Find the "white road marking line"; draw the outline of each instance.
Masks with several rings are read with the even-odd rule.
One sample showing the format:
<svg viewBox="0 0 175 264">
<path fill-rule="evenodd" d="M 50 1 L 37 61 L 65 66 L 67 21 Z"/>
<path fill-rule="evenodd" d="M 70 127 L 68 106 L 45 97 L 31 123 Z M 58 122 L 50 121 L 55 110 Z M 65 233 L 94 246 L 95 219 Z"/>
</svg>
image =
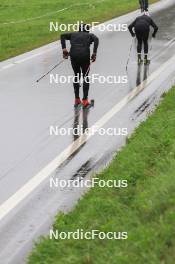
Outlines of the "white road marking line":
<svg viewBox="0 0 175 264">
<path fill-rule="evenodd" d="M 38 56 L 45 54 L 45 51 L 39 53 L 35 54 L 34 54 L 29 57 L 16 61 L 15 62 L 14 64 L 19 64 L 29 60 L 29 58 L 32 59 Z M 48 52 L 53 50 L 59 47 L 52 47 L 54 48 L 50 48 L 50 49 L 46 51 Z"/>
<path fill-rule="evenodd" d="M 27 57 L 16 62 L 14 60 L 14 63 L 9 63 L 14 65 L 10 66 L 10 67 L 15 66 L 15 65 L 20 63 L 25 62 L 35 57 L 42 55 L 46 53 L 50 50 L 52 49 L 53 50 L 58 48 L 58 46 L 54 46 L 56 47 L 49 48 L 49 50 L 44 50 L 43 52 L 35 53 L 37 54 L 27 56 Z M 7 69 L 9 64 L 7 65 L 6 65 L 1 68 L 0 67 L 0 72 L 6 69 Z M 94 3 L 101 3 L 107 1 L 105 0 L 100 0 L 98 1 Z M 101 23 L 101 25 L 105 24 L 110 23 L 111 20 L 107 21 L 103 23 Z M 127 14 L 116 18 L 118 20 L 122 17 L 125 16 L 123 17 L 127 16 L 127 15 Z M 128 15 L 130 15 L 131 14 L 137 12 L 135 11 L 131 12 Z M 98 28 L 99 25 L 97 25 L 92 28 Z M 49 44 L 48 45 L 55 43 L 57 42 L 53 42 Z M 37 49 L 41 49 L 44 47 L 41 47 Z M 59 11 L 65 11 L 63 10 L 65 9 L 61 10 Z M 29 53 L 27 52 L 23 54 Z M 118 23 L 120 22 L 116 22 Z M 20 54 L 19 56 L 21 56 Z M 60 40 L 59 41 L 60 43 Z"/>
<path fill-rule="evenodd" d="M 34 58 L 38 56 L 40 56 L 46 53 L 46 51 L 45 51 L 35 54 L 32 55 L 23 59 L 15 61 L 12 63 L 6 65 L 1 68 L 0 67 L 0 72 L 4 70 L 8 69 L 18 64 L 20 64 Z M 51 49 L 50 47 L 47 51 L 47 52 L 51 52 L 53 50 L 59 48 L 57 47 L 52 47 Z"/>
<path fill-rule="evenodd" d="M 50 175 L 54 172 L 56 168 L 57 168 L 77 150 L 86 142 L 93 136 L 91 135 L 83 135 L 71 144 L 61 153 L 38 173 L 25 184 L 21 188 L 2 204 L 0 206 L 0 221 L 12 210 L 30 194 Z M 93 125 L 99 128 L 103 127 L 109 120 L 125 106 L 135 97 L 147 86 L 171 65 L 174 65 L 175 56 L 174 56 L 165 63 L 142 83 L 134 89 L 119 102 L 110 110 L 98 121 Z"/>
<path fill-rule="evenodd" d="M 46 50 L 42 52 L 40 52 L 35 54 L 30 56 L 30 55 L 25 58 L 26 59 L 22 59 L 16 62 L 12 63 L 9 64 L 4 66 L 1 69 L 0 67 L 0 72 L 13 66 L 15 66 L 15 64 L 19 64 L 20 63 L 25 62 L 33 58 L 44 54 L 50 50 Z M 134 12 L 131 12 L 127 14 L 116 18 L 117 20 L 118 21 L 119 21 L 119 19 L 123 17 L 127 17 L 127 15 L 130 15 L 136 13 L 136 11 L 132 11 Z M 101 23 L 101 25 L 106 24 L 111 22 L 109 21 L 113 21 L 114 19 L 107 21 L 103 23 Z M 107 0 L 100 0 L 96 2 L 94 3 L 100 3 L 105 1 Z M 55 12 L 61 11 L 64 11 L 64 9 L 61 9 Z M 58 48 L 57 46 L 52 48 L 53 50 Z M 99 25 L 95 26 L 93 27 L 95 28 L 99 27 L 97 26 Z M 10 22 L 8 23 L 14 23 L 14 21 Z M 39 48 L 37 49 L 39 49 L 43 48 L 41 47 Z M 10 65 L 12 66 L 7 66 Z M 116 22 L 118 23 L 120 22 L 118 22 Z M 48 45 L 50 45 L 49 43 Z M 21 56 L 20 54 L 19 56 Z M 14 65 L 11 65 L 12 64 Z"/>
<path fill-rule="evenodd" d="M 7 22 L 0 24 L 1 25 L 5 25 L 19 23 L 25 23 L 25 22 L 37 19 L 39 19 L 46 16 L 57 13 L 68 10 L 69 9 L 76 6 L 92 5 L 92 4 L 88 2 L 86 3 L 75 4 L 65 8 L 58 10 L 54 12 L 48 13 L 42 16 L 37 17 L 29 19 L 19 21 L 15 22 L 16 21 Z M 43 51 L 27 57 L 18 61 L 14 61 L 14 63 L 11 63 L 0 68 L 0 72 L 4 70 L 12 67 L 18 64 L 25 62 L 38 56 L 42 55 L 51 50 L 57 49 L 59 47 L 54 47 L 47 50 Z M 107 0 L 101 0 L 94 2 L 94 4 L 99 4 L 106 1 Z"/>
<path fill-rule="evenodd" d="M 13 67 L 15 65 L 12 63 L 9 64 L 4 66 L 3 65 L 2 69 L 7 69 Z"/>
</svg>

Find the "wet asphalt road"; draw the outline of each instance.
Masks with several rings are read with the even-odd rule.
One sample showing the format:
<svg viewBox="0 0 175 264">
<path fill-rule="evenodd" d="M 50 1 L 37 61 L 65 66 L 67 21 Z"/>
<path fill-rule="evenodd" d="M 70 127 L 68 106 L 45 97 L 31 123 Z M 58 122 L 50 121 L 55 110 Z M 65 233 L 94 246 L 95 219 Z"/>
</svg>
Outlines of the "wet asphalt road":
<svg viewBox="0 0 175 264">
<path fill-rule="evenodd" d="M 95 107 L 87 111 L 74 111 L 73 104 L 73 93 L 72 84 L 49 84 L 49 76 L 37 83 L 37 79 L 46 72 L 61 59 L 61 48 L 56 49 L 51 47 L 50 51 L 7 69 L 2 69 L 7 61 L 0 64 L 0 116 L 1 122 L 0 153 L 0 205 L 15 193 L 38 172 L 51 161 L 77 138 L 71 136 L 49 136 L 49 129 L 50 125 L 67 128 L 75 127 L 79 124 L 89 128 L 145 79 L 146 79 L 175 54 L 175 46 L 173 40 L 175 36 L 175 5 L 159 10 L 155 4 L 153 17 L 160 29 L 157 38 L 150 43 L 150 56 L 153 60 L 150 66 L 137 68 L 136 61 L 135 42 L 131 51 L 131 56 L 128 67 L 128 72 L 126 72 L 126 64 L 129 48 L 132 40 L 128 32 L 113 32 L 97 33 L 100 39 L 100 44 L 97 62 L 92 65 L 91 72 L 106 76 L 111 75 L 127 75 L 129 84 L 92 84 L 89 97 L 95 99 Z M 23 257 L 31 246 L 34 238 L 47 231 L 57 210 L 69 210 L 85 190 L 49 188 L 49 177 L 41 185 L 0 221 L 0 263 L 25 263 Z M 59 179 L 75 179 L 79 176 L 88 177 L 94 172 L 107 165 L 114 153 L 126 143 L 126 136 L 101 136 L 97 134 L 83 144 L 60 166 L 50 175 Z M 144 89 L 135 99 L 131 101 L 120 111 L 111 118 L 103 127 L 119 128 L 127 128 L 129 134 L 147 115 L 159 100 L 161 94 L 173 84 L 174 73 L 171 66 L 170 69 L 161 73 L 158 79 L 154 80 L 150 83 L 144 82 Z M 65 61 L 60 67 L 53 71 L 54 74 L 67 75 L 73 74 L 69 60 Z M 124 17 L 124 22 L 130 22 L 130 18 Z M 137 16 L 134 11 L 131 17 Z M 7 62 L 12 64 L 16 59 Z"/>
</svg>

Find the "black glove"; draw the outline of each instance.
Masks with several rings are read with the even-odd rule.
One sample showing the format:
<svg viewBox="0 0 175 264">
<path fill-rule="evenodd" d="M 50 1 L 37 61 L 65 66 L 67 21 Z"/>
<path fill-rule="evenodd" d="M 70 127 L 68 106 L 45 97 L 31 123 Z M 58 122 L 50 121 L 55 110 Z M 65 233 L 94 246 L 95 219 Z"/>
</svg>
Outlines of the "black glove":
<svg viewBox="0 0 175 264">
<path fill-rule="evenodd" d="M 69 53 L 67 50 L 68 49 L 63 49 L 63 57 L 64 59 L 68 59 Z"/>
<path fill-rule="evenodd" d="M 132 33 L 132 34 L 133 39 L 136 35 L 135 33 Z"/>
<path fill-rule="evenodd" d="M 96 54 L 94 52 L 91 57 L 92 62 L 95 62 L 96 60 Z"/>
<path fill-rule="evenodd" d="M 155 32 L 154 34 L 153 32 L 152 37 L 155 38 L 156 36 Z"/>
</svg>

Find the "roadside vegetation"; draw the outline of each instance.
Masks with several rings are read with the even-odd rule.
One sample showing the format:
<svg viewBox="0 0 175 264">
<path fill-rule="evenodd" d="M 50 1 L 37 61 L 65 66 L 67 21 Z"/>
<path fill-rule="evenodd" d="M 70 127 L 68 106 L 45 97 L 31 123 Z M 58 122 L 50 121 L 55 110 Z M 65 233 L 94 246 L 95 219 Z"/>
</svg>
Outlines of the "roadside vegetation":
<svg viewBox="0 0 175 264">
<path fill-rule="evenodd" d="M 112 240 L 58 240 L 54 239 L 50 240 L 49 237 L 43 237 L 35 246 L 28 260 L 28 264 L 60 264 L 64 263 L 69 264 L 130 264 L 175 264 L 175 230 L 174 226 L 175 216 L 175 110 L 175 87 L 169 91 L 155 111 L 148 119 L 137 128 L 125 147 L 118 153 L 108 168 L 96 176 L 101 179 L 124 180 L 128 180 L 128 187 L 123 189 L 111 188 L 102 188 L 96 187 L 91 189 L 79 202 L 72 212 L 65 214 L 61 214 L 57 215 L 54 225 L 54 230 L 65 231 L 75 231 L 78 229 L 82 229 L 86 231 L 94 230 L 98 230 L 106 232 L 113 231 L 124 231 L 128 232 L 128 240 Z"/>
<path fill-rule="evenodd" d="M 82 20 L 86 23 L 95 22 L 102 22 L 138 8 L 138 0 L 90 0 L 86 1 L 82 0 L 65 0 L 67 1 L 59 0 L 33 0 L 29 1 L 23 0 L 10 0 L 6 1 L 0 0 L 0 61 L 28 51 L 59 39 L 60 32 L 49 32 L 49 25 L 50 21 L 61 23 L 75 23 Z M 58 11 L 65 8 L 69 8 L 60 12 Z M 149 2 L 157 2 L 153 0 Z"/>
</svg>

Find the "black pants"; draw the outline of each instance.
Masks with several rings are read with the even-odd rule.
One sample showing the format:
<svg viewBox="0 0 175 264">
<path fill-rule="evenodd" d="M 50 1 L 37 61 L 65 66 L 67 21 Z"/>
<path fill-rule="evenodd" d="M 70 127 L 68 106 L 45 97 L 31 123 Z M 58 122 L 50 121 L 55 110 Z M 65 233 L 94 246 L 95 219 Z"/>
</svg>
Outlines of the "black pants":
<svg viewBox="0 0 175 264">
<path fill-rule="evenodd" d="M 148 0 L 139 0 L 140 6 L 142 11 L 148 11 Z"/>
<path fill-rule="evenodd" d="M 148 54 L 148 44 L 149 32 L 149 28 L 146 28 L 142 25 L 135 27 L 135 31 L 138 42 L 137 48 L 137 52 L 140 53 L 142 52 L 142 45 L 144 45 L 144 53 L 147 54 Z"/>
<path fill-rule="evenodd" d="M 89 76 L 90 67 L 89 69 L 90 63 L 90 58 L 81 59 L 79 58 L 75 58 L 71 57 L 71 62 L 72 66 L 75 76 L 75 80 L 73 84 L 74 86 L 75 98 L 79 98 L 79 91 L 80 85 L 79 81 L 82 73 L 83 77 L 83 99 L 87 99 L 88 98 L 89 86 Z"/>
</svg>

